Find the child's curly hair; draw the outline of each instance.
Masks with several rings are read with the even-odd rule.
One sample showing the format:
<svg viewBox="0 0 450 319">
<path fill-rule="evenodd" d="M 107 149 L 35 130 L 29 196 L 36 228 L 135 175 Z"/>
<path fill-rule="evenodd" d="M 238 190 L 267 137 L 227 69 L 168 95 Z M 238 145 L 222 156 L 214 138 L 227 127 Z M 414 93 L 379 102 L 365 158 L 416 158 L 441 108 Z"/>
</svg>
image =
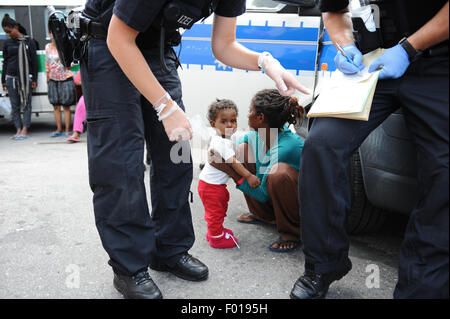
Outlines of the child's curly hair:
<svg viewBox="0 0 450 319">
<path fill-rule="evenodd" d="M 208 109 L 207 118 L 210 121 L 215 121 L 218 113 L 222 110 L 225 109 L 232 109 L 236 111 L 236 115 L 238 115 L 238 109 L 235 103 L 232 101 L 228 99 L 215 99 L 217 100 L 210 104 Z"/>
<path fill-rule="evenodd" d="M 297 97 L 287 96 L 282 96 L 277 89 L 265 89 L 256 93 L 252 100 L 252 103 L 257 113 L 261 113 L 265 115 L 266 120 L 271 128 L 282 128 L 284 124 L 297 124 L 297 120 L 301 126 L 303 120 L 304 112 L 303 106 L 299 105 Z"/>
</svg>

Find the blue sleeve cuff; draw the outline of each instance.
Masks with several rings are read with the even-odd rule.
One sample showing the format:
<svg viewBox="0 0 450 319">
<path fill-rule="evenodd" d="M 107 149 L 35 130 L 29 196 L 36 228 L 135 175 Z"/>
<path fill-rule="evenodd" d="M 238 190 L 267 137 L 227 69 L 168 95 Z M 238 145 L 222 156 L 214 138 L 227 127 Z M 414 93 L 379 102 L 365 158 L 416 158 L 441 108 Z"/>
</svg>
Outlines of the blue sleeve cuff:
<svg viewBox="0 0 450 319">
<path fill-rule="evenodd" d="M 255 189 L 251 188 L 246 179 L 240 185 L 236 185 L 236 188 L 255 199 L 260 202 L 268 202 L 270 198 L 266 193 L 263 188 L 263 186 L 259 186 L 259 187 Z"/>
</svg>

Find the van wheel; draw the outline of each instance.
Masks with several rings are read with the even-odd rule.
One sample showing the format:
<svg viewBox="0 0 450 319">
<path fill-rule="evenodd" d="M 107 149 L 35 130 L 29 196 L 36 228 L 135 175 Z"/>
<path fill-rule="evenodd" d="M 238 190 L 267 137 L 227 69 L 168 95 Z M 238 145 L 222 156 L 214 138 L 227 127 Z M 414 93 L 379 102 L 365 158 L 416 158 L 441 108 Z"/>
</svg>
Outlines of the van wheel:
<svg viewBox="0 0 450 319">
<path fill-rule="evenodd" d="M 359 150 L 351 156 L 350 171 L 350 177 L 352 201 L 350 211 L 346 221 L 346 229 L 349 234 L 358 235 L 360 234 L 374 232 L 380 229 L 386 219 L 386 212 L 372 205 L 368 200 L 365 192 Z"/>
</svg>

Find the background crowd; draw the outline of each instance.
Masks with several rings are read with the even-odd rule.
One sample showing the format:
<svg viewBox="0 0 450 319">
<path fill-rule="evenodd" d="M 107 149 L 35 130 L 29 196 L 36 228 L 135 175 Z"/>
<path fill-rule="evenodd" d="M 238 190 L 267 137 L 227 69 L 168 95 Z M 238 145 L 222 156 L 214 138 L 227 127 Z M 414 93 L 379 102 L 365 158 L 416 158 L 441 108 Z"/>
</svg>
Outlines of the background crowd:
<svg viewBox="0 0 450 319">
<path fill-rule="evenodd" d="M 3 90 L 8 92 L 11 108 L 11 115 L 16 132 L 10 139 L 19 141 L 29 138 L 29 130 L 31 126 L 32 102 L 32 93 L 38 84 L 38 64 L 37 51 L 39 47 L 39 43 L 27 35 L 27 30 L 6 13 L 2 20 L 2 28 L 8 37 L 3 46 L 3 55 L 2 82 Z M 79 142 L 83 129 L 83 123 L 85 116 L 84 100 L 81 96 L 81 77 L 79 73 L 63 66 L 58 55 L 53 35 L 49 33 L 51 41 L 45 45 L 45 59 L 46 79 L 48 90 L 48 99 L 54 110 L 54 116 L 56 124 L 56 130 L 50 133 L 51 138 L 62 136 L 66 138 L 68 142 Z M 72 123 L 70 106 L 77 104 L 72 132 L 70 128 Z M 63 131 L 61 107 L 64 114 L 64 133 Z"/>
</svg>

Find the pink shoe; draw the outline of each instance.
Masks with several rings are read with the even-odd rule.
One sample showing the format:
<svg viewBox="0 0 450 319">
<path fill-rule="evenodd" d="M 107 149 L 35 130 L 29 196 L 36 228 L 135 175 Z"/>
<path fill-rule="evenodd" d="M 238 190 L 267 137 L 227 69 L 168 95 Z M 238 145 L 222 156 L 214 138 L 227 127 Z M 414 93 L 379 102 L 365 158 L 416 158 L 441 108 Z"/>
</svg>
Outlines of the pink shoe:
<svg viewBox="0 0 450 319">
<path fill-rule="evenodd" d="M 66 141 L 73 142 L 73 143 L 80 142 L 80 139 L 74 138 L 75 137 L 70 137 L 66 139 Z"/>
<path fill-rule="evenodd" d="M 216 248 L 231 248 L 236 247 L 240 248 L 238 244 L 237 239 L 227 231 L 224 231 L 224 232 L 221 236 L 216 238 L 214 237 L 209 237 L 209 242 L 211 247 Z"/>
</svg>

